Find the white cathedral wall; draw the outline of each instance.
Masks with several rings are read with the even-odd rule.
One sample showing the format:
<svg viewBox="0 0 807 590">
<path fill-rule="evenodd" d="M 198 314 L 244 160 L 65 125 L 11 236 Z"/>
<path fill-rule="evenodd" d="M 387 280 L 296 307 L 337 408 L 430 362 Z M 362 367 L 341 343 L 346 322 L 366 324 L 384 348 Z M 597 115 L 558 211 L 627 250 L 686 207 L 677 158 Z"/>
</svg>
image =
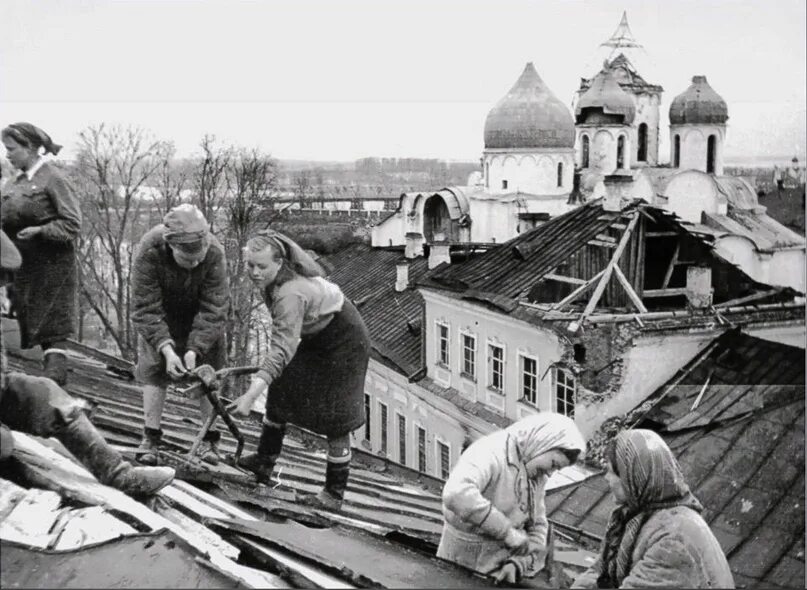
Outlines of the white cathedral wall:
<svg viewBox="0 0 807 590">
<path fill-rule="evenodd" d="M 656 166 L 658 162 L 660 123 L 660 96 L 656 94 L 641 93 L 632 95 L 636 106 L 636 115 L 631 128 L 631 160 L 638 165 Z M 647 146 L 647 161 L 643 162 L 638 162 L 638 128 L 641 123 L 646 123 L 648 127 Z"/>
<path fill-rule="evenodd" d="M 478 199 L 470 198 L 469 203 L 469 211 L 472 222 L 471 229 L 470 241 L 488 243 L 492 242 L 501 243 L 506 241 L 517 235 L 517 224 L 518 220 L 517 213 L 517 204 L 514 200 L 502 201 L 494 199 Z"/>
<path fill-rule="evenodd" d="M 718 195 L 715 182 L 711 176 L 698 171 L 688 170 L 677 174 L 669 182 L 665 190 L 665 196 L 669 199 L 665 208 L 674 212 L 685 221 L 696 223 L 700 223 L 702 218 L 702 212 L 723 215 L 727 213 L 727 204 L 725 198 Z"/>
<path fill-rule="evenodd" d="M 487 174 L 487 191 L 492 194 L 505 194 L 521 192 L 543 195 L 568 195 L 571 191 L 573 183 L 574 157 L 573 148 L 558 150 L 542 150 L 485 152 L 484 157 L 484 168 Z M 558 187 L 558 163 L 563 165 L 561 184 Z M 507 187 L 502 184 L 506 179 Z"/>
<path fill-rule="evenodd" d="M 406 217 L 404 211 L 400 211 L 372 228 L 371 235 L 371 243 L 373 247 L 378 247 L 397 246 L 405 244 L 405 234 L 407 230 Z"/>
</svg>

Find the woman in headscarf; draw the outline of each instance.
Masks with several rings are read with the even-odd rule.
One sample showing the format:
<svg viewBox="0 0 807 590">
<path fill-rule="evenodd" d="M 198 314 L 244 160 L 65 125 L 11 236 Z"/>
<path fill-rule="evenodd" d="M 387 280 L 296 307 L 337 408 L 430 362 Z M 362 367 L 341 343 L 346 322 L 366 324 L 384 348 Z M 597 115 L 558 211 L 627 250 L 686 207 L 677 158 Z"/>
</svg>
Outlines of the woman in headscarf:
<svg viewBox="0 0 807 590">
<path fill-rule="evenodd" d="M 648 588 L 652 587 L 685 588 L 734 588 L 734 581 L 725 556 L 717 540 L 700 514 L 702 506 L 689 489 L 674 455 L 661 437 L 650 430 L 637 429 L 620 432 L 611 442 L 606 452 L 607 467 L 606 478 L 617 506 L 611 515 L 599 558 L 590 569 L 575 580 L 573 588 Z"/>
<path fill-rule="evenodd" d="M 547 555 L 548 524 L 544 500 L 546 482 L 553 472 L 576 462 L 585 450 L 585 440 L 573 420 L 560 414 L 540 413 L 520 420 L 505 429 L 490 434 L 472 443 L 461 456 L 449 476 L 442 493 L 444 524 L 437 555 L 482 573 L 493 575 L 500 581 L 515 583 L 523 578 L 532 577 L 543 569 Z"/>
<path fill-rule="evenodd" d="M 231 409 L 238 415 L 247 416 L 255 400 L 267 386 L 266 410 L 257 452 L 243 457 L 239 465 L 256 473 L 259 482 L 268 483 L 281 452 L 286 426 L 289 422 L 328 437 L 328 450 L 325 487 L 309 503 L 333 509 L 340 509 L 347 485 L 351 458 L 350 433 L 364 424 L 363 396 L 365 376 L 369 360 L 370 340 L 365 324 L 353 304 L 345 298 L 338 286 L 324 278 L 324 271 L 311 256 L 287 236 L 271 230 L 263 230 L 249 240 L 246 249 L 246 263 L 250 278 L 261 291 L 272 318 L 271 341 L 268 354 L 261 361 L 262 368 L 245 394 L 232 404 Z"/>
<path fill-rule="evenodd" d="M 188 203 L 173 208 L 165 216 L 163 222 L 147 232 L 138 244 L 132 268 L 132 321 L 138 333 L 138 359 L 135 374 L 143 389 L 145 424 L 143 439 L 139 449 L 139 460 L 145 464 L 155 464 L 158 458 L 157 451 L 162 438 L 161 419 L 168 384 L 205 363 L 219 370 L 226 361 L 225 329 L 229 298 L 227 268 L 224 248 L 209 231 L 207 220 L 198 208 Z M 213 464 L 218 462 L 219 431 L 210 429 L 205 436 L 201 454 L 202 459 Z M 213 408 L 205 396 L 199 399 L 202 421 L 206 420 Z"/>
<path fill-rule="evenodd" d="M 16 178 L 8 180 L 4 185 L 0 210 L 2 228 L 11 238 L 22 255 L 23 263 L 13 283 L 14 305 L 20 328 L 22 349 L 40 345 L 44 353 L 44 374 L 63 386 L 67 379 L 67 366 L 64 341 L 74 336 L 78 307 L 78 272 L 75 252 L 77 239 L 81 230 L 81 215 L 79 203 L 70 184 L 61 170 L 43 158 L 44 153 L 57 155 L 61 148 L 41 129 L 29 123 L 15 123 L 4 128 L 0 134 L 9 161 L 19 172 Z"/>
</svg>

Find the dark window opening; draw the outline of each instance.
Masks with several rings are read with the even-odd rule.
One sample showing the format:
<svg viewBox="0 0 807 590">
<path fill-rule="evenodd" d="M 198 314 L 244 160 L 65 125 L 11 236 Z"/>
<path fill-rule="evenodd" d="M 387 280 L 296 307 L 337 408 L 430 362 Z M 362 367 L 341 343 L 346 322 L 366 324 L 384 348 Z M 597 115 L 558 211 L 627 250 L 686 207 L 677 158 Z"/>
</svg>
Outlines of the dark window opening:
<svg viewBox="0 0 807 590">
<path fill-rule="evenodd" d="M 557 170 L 557 187 L 562 187 L 563 183 L 563 165 L 562 163 L 558 163 Z"/>
<path fill-rule="evenodd" d="M 506 180 L 502 180 L 502 189 L 507 189 L 508 187 L 508 181 Z"/>
<path fill-rule="evenodd" d="M 581 168 L 589 168 L 590 141 L 588 136 L 584 135 L 582 139 L 582 157 Z"/>
<path fill-rule="evenodd" d="M 577 343 L 573 345 L 574 357 L 575 361 L 582 364 L 586 362 L 586 349 L 585 345 Z"/>
<path fill-rule="evenodd" d="M 637 160 L 641 162 L 647 161 L 648 127 L 646 123 L 639 124 L 638 133 L 638 141 Z"/>
<path fill-rule="evenodd" d="M 418 470 L 421 472 L 427 472 L 426 453 L 426 431 L 421 427 L 417 427 L 418 462 Z"/>
<path fill-rule="evenodd" d="M 388 429 L 388 409 L 386 405 L 380 402 L 379 401 L 380 417 L 380 448 L 381 452 L 386 453 L 387 451 Z"/>
<path fill-rule="evenodd" d="M 398 417 L 399 461 L 402 465 L 406 465 L 406 420 L 405 416 L 399 414 Z"/>
<path fill-rule="evenodd" d="M 680 167 L 680 137 L 677 133 L 674 137 L 674 143 L 673 154 L 674 152 L 673 161 L 673 166 L 676 168 Z"/>
<path fill-rule="evenodd" d="M 619 136 L 617 144 L 617 169 L 621 169 L 624 168 L 625 160 L 624 156 L 625 146 L 625 140 L 624 136 Z"/>
<path fill-rule="evenodd" d="M 365 393 L 364 396 L 364 409 L 365 415 L 364 436 L 364 440 L 369 441 L 371 440 L 371 398 L 369 394 Z"/>
<path fill-rule="evenodd" d="M 707 173 L 715 173 L 716 147 L 716 135 L 710 135 L 707 142 L 707 158 L 706 169 Z"/>
<path fill-rule="evenodd" d="M 440 460 L 440 475 L 443 480 L 448 479 L 450 472 L 450 447 L 446 444 L 438 441 L 437 445 L 438 445 Z"/>
</svg>

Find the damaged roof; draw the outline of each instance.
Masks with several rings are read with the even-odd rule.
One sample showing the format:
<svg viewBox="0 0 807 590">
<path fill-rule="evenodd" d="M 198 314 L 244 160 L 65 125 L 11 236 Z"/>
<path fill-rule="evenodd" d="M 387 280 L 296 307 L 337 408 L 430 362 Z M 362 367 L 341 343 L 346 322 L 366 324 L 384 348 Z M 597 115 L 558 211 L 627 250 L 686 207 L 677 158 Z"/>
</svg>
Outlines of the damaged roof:
<svg viewBox="0 0 807 590">
<path fill-rule="evenodd" d="M 691 489 L 705 507 L 704 516 L 724 549 L 738 587 L 803 587 L 805 576 L 804 551 L 805 529 L 805 481 L 804 477 L 805 405 L 804 393 L 805 375 L 804 349 L 759 339 L 734 329 L 718 337 L 644 403 L 652 407 L 635 426 L 658 430 L 676 455 Z M 615 506 L 603 475 L 547 495 L 549 518 L 603 537 L 611 511 Z"/>
</svg>

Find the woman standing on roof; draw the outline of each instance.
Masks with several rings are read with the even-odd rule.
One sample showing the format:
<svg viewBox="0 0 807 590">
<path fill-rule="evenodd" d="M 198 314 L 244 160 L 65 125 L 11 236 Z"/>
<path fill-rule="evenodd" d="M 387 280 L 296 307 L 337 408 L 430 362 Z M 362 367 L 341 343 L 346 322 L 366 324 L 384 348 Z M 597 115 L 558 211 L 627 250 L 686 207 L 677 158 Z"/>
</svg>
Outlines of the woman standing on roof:
<svg viewBox="0 0 807 590">
<path fill-rule="evenodd" d="M 575 580 L 572 588 L 646 588 L 655 587 L 706 588 L 734 588 L 734 581 L 725 556 L 717 540 L 700 514 L 703 508 L 691 492 L 670 449 L 660 436 L 650 430 L 637 429 L 620 432 L 610 444 L 606 453 L 607 467 L 606 478 L 617 506 L 611 515 L 599 558 L 591 568 Z"/>
<path fill-rule="evenodd" d="M 15 123 L 4 128 L 0 133 L 9 161 L 20 173 L 4 185 L 0 213 L 2 228 L 11 238 L 22 255 L 23 265 L 15 275 L 13 305 L 19 323 L 22 349 L 40 345 L 44 353 L 44 374 L 63 386 L 67 379 L 67 367 L 64 345 L 66 340 L 75 335 L 78 294 L 78 274 L 75 250 L 77 238 L 80 234 L 82 221 L 79 203 L 70 184 L 59 169 L 43 158 L 44 153 L 57 155 L 61 149 L 43 130 L 29 123 Z"/>
<path fill-rule="evenodd" d="M 287 421 L 328 437 L 328 452 L 325 487 L 311 502 L 333 509 L 341 507 L 347 485 L 351 458 L 350 433 L 364 424 L 363 396 L 365 376 L 369 360 L 370 338 L 363 321 L 353 304 L 345 298 L 338 286 L 326 280 L 322 268 L 293 240 L 272 230 L 262 230 L 247 242 L 246 262 L 249 276 L 261 291 L 273 320 L 270 349 L 247 392 L 232 404 L 231 408 L 239 415 L 248 415 L 253 404 L 265 387 L 269 386 L 261 436 L 256 453 L 244 456 L 239 465 L 256 473 L 259 482 L 268 483 L 282 447 Z"/>
<path fill-rule="evenodd" d="M 543 569 L 547 555 L 548 524 L 544 502 L 545 484 L 553 471 L 575 463 L 585 450 L 585 440 L 573 420 L 560 414 L 542 413 L 518 421 L 507 428 L 488 435 L 471 444 L 460 457 L 445 484 L 442 495 L 444 524 L 437 555 L 483 573 L 493 575 L 500 581 L 515 583 L 526 577 L 532 577 Z"/>
</svg>

